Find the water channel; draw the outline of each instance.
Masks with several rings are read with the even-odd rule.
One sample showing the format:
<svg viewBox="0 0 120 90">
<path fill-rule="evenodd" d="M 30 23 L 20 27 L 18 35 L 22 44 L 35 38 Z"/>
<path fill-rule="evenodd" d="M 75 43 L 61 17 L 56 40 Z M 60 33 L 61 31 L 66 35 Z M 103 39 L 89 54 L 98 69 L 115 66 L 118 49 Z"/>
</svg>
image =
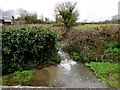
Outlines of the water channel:
<svg viewBox="0 0 120 90">
<path fill-rule="evenodd" d="M 39 87 L 39 85 L 43 86 L 54 87 L 62 87 L 79 88 L 107 88 L 105 84 L 100 81 L 100 80 L 90 68 L 86 66 L 82 63 L 81 62 L 77 62 L 71 59 L 68 53 L 65 53 L 60 47 L 58 52 L 62 59 L 63 59 L 60 63 L 60 64 L 56 66 L 52 66 L 41 69 L 38 72 L 37 70 L 36 77 L 36 81 L 32 81 L 31 84 L 32 85 L 37 84 Z M 61 47 L 65 45 L 65 44 L 64 42 L 61 46 Z"/>
</svg>

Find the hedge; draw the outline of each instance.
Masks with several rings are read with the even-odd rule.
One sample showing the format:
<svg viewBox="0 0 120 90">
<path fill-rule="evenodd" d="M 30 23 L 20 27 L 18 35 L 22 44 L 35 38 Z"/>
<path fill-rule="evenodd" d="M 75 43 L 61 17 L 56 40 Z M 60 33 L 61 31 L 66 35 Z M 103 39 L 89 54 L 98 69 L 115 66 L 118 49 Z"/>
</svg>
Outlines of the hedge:
<svg viewBox="0 0 120 90">
<path fill-rule="evenodd" d="M 54 30 L 50 30 L 50 28 L 46 28 L 41 26 L 33 26 L 29 25 L 27 26 L 11 26 L 3 29 L 2 36 L 2 74 L 6 74 L 11 73 L 15 71 L 21 71 L 25 69 L 29 69 L 30 67 L 39 65 L 40 63 L 44 63 L 52 61 L 57 62 L 57 59 L 56 59 L 58 56 L 56 46 L 56 38 L 57 34 Z"/>
</svg>

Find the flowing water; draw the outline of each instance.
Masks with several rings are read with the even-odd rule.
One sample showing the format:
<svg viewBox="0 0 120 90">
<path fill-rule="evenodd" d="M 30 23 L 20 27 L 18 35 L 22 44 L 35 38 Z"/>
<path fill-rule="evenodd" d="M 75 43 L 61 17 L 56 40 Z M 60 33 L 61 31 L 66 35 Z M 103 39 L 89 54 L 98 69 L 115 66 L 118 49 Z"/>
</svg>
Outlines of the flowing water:
<svg viewBox="0 0 120 90">
<path fill-rule="evenodd" d="M 58 52 L 61 58 L 63 59 L 58 66 L 52 66 L 44 68 L 40 70 L 36 73 L 36 78 L 37 82 L 36 83 L 39 85 L 47 86 L 52 87 L 63 87 L 80 88 L 107 88 L 105 84 L 100 81 L 98 77 L 97 77 L 93 71 L 91 71 L 89 67 L 85 66 L 83 63 L 74 61 L 70 58 L 69 54 L 64 52 L 60 47 Z M 34 82 L 36 81 L 32 81 L 32 85 L 37 84 L 33 83 Z M 61 45 L 61 47 L 65 45 L 65 43 Z"/>
</svg>

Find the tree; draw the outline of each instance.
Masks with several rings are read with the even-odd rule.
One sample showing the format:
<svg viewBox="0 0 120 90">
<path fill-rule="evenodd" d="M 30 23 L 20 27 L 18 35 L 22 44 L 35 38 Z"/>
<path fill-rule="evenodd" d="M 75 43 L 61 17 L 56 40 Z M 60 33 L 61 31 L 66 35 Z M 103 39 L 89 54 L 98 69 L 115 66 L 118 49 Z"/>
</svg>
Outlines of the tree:
<svg viewBox="0 0 120 90">
<path fill-rule="evenodd" d="M 25 20 L 25 17 L 30 15 L 30 12 L 20 8 L 20 9 L 17 10 L 18 14 L 19 15 L 18 20 Z"/>
<path fill-rule="evenodd" d="M 27 24 L 36 23 L 37 21 L 37 14 L 36 13 L 32 13 L 30 14 L 26 16 L 25 15 L 25 20 Z"/>
<path fill-rule="evenodd" d="M 74 27 L 74 25 L 78 18 L 79 14 L 77 9 L 76 8 L 77 3 L 69 2 L 65 2 L 58 4 L 55 9 L 55 16 L 56 22 L 60 22 L 63 23 L 66 28 L 71 28 L 73 25 Z"/>
<path fill-rule="evenodd" d="M 49 20 L 49 18 L 46 17 L 45 20 L 47 23 Z"/>
<path fill-rule="evenodd" d="M 18 12 L 19 16 L 17 20 L 24 21 L 28 24 L 35 23 L 37 22 L 37 13 L 30 13 L 30 12 L 23 9 L 18 9 Z"/>
</svg>

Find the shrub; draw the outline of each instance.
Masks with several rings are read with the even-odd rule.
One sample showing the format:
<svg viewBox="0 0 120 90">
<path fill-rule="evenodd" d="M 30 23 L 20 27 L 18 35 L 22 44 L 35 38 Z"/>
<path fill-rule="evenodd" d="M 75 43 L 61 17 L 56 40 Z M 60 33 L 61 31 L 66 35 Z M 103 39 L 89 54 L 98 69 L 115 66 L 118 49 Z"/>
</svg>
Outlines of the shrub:
<svg viewBox="0 0 120 90">
<path fill-rule="evenodd" d="M 71 57 L 75 60 L 78 60 L 82 62 L 87 62 L 96 61 L 96 57 L 98 56 L 96 52 L 96 47 L 91 45 L 87 45 L 84 41 L 83 43 L 80 41 L 75 41 L 77 42 L 73 42 L 68 45 L 66 49 L 68 49 L 66 50 L 70 53 Z"/>
<path fill-rule="evenodd" d="M 3 70 L 3 74 L 12 73 L 10 72 L 18 71 L 22 71 L 22 70 L 30 68 L 30 67 L 38 65 L 40 63 L 42 63 L 47 62 L 51 60 L 51 61 L 58 62 L 55 57 L 54 59 L 53 56 L 56 56 L 58 58 L 57 54 L 57 50 L 55 46 L 56 46 L 56 37 L 57 33 L 49 28 L 44 28 L 41 26 L 32 26 L 28 25 L 30 26 L 16 26 L 8 27 L 3 29 L 2 38 L 2 42 L 3 48 L 2 52 L 3 56 L 2 60 Z"/>
<path fill-rule="evenodd" d="M 112 61 L 114 60 L 115 61 L 119 61 L 120 55 L 120 42 L 114 41 L 112 41 L 108 43 L 105 43 L 106 49 L 104 52 L 105 56 L 105 59 L 109 59 L 107 60 Z"/>
<path fill-rule="evenodd" d="M 101 25 L 103 26 L 97 26 L 94 28 L 90 27 L 92 28 L 79 29 L 81 30 L 75 29 L 71 30 L 68 34 L 68 40 L 69 44 L 67 45 L 66 49 L 71 56 L 74 60 L 78 60 L 84 62 L 94 62 L 92 61 L 99 62 L 103 62 L 105 61 L 110 62 L 114 62 L 119 61 L 120 55 L 120 47 L 119 36 L 118 38 L 119 33 L 117 27 L 118 26 L 110 26 L 104 25 L 106 26 Z"/>
</svg>

